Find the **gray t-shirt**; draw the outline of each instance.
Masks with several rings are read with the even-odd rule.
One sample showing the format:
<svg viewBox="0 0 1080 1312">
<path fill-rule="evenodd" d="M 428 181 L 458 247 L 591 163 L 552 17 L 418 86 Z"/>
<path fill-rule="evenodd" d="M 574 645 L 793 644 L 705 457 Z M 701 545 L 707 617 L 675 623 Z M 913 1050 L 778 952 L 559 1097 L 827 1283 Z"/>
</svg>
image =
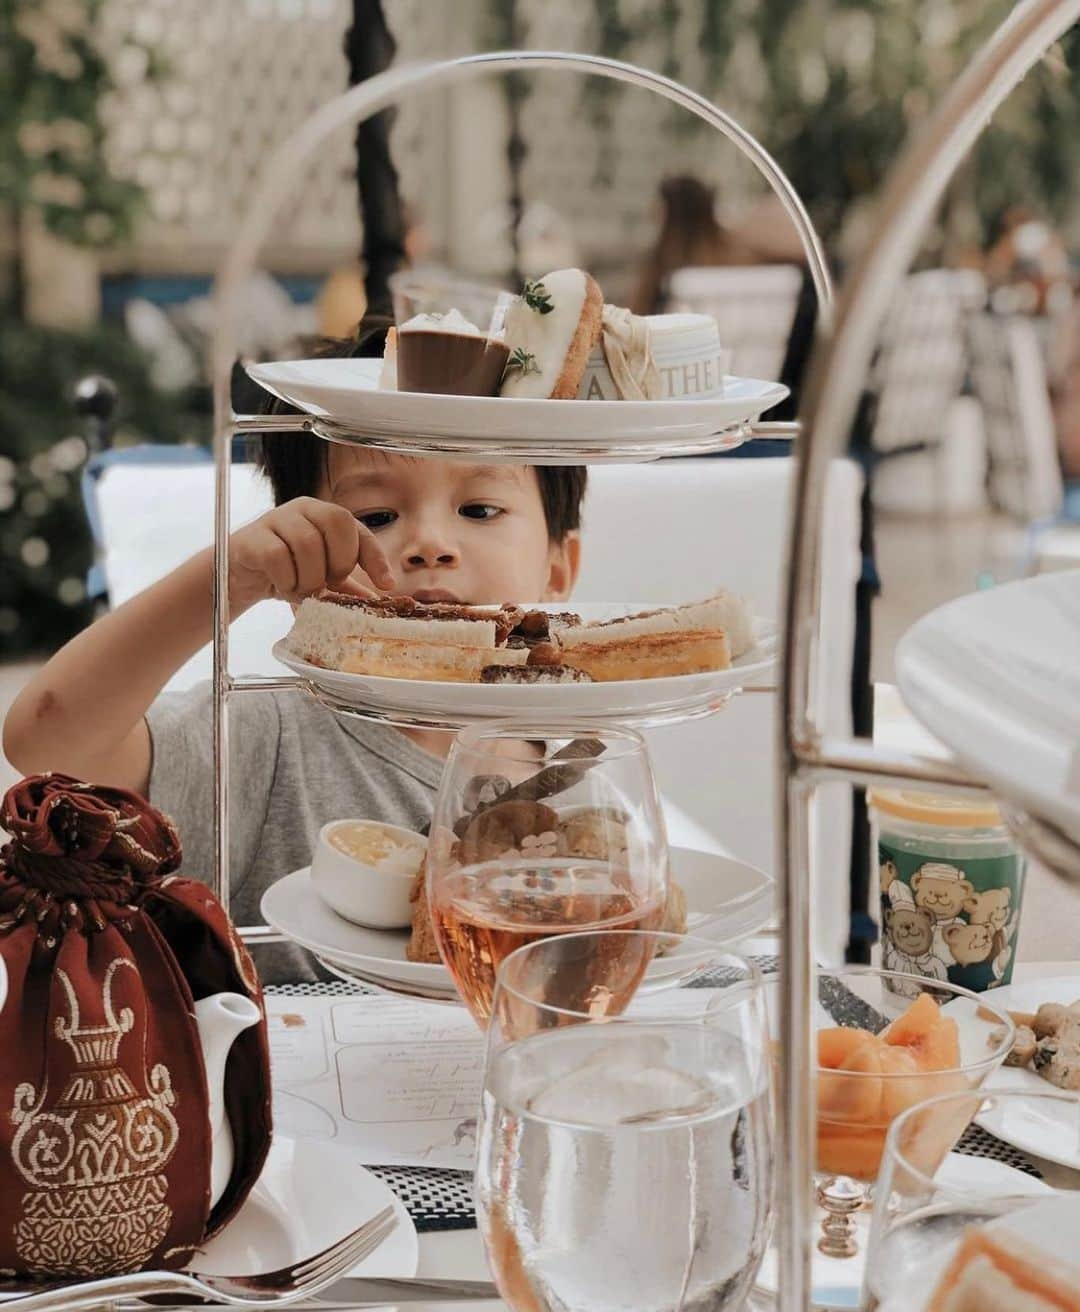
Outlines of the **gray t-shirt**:
<svg viewBox="0 0 1080 1312">
<path fill-rule="evenodd" d="M 231 812 L 230 853 L 231 916 L 238 925 L 263 924 L 258 905 L 264 892 L 275 880 L 309 863 L 318 830 L 328 821 L 344 817 L 377 819 L 419 830 L 428 825 L 443 763 L 391 727 L 336 715 L 300 691 L 242 693 L 230 699 Z M 174 819 L 181 835 L 184 875 L 210 882 L 213 866 L 212 691 L 208 682 L 184 692 L 162 694 L 146 713 L 153 751 L 149 793 L 151 802 Z M 290 944 L 257 947 L 255 957 L 264 984 L 325 978 L 307 951 Z"/>
</svg>

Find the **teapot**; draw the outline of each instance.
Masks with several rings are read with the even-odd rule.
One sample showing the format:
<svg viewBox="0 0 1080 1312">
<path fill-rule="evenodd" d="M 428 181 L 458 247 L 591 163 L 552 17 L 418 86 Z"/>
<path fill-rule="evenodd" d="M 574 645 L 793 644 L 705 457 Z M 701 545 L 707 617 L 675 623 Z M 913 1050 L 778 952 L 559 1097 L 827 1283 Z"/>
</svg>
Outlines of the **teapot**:
<svg viewBox="0 0 1080 1312">
<path fill-rule="evenodd" d="M 234 1144 L 224 1099 L 226 1061 L 233 1043 L 240 1033 L 259 1023 L 261 1016 L 260 1008 L 249 998 L 237 992 L 220 992 L 201 999 L 194 1004 L 194 1013 L 203 1055 L 208 1094 L 211 1135 L 211 1182 L 210 1207 L 214 1207 L 222 1195 L 231 1177 L 234 1163 Z"/>
<path fill-rule="evenodd" d="M 202 999 L 193 1004 L 206 1075 L 211 1136 L 211 1183 L 210 1208 L 214 1207 L 222 1195 L 231 1177 L 234 1164 L 234 1146 L 232 1132 L 226 1113 L 224 1098 L 226 1061 L 233 1043 L 241 1032 L 259 1023 L 261 1016 L 260 1008 L 250 999 L 236 992 L 221 992 Z M 8 983 L 5 961 L 0 956 L 0 1011 L 6 1000 Z"/>
</svg>

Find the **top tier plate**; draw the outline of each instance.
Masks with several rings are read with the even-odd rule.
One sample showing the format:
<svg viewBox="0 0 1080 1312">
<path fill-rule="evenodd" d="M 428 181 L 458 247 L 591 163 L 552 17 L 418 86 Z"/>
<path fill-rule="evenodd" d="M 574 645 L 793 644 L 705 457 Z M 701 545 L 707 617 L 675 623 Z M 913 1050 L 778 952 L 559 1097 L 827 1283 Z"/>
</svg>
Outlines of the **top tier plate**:
<svg viewBox="0 0 1080 1312">
<path fill-rule="evenodd" d="M 964 596 L 926 615 L 902 638 L 895 655 L 897 680 L 905 701 L 919 720 L 950 749 L 975 778 L 985 781 L 997 794 L 1080 840 L 1080 570 L 1045 575 Z"/>
<path fill-rule="evenodd" d="M 501 461 L 559 464 L 641 461 L 670 456 L 703 454 L 735 448 L 749 438 L 749 424 L 788 396 L 788 389 L 781 384 L 726 376 L 723 396 L 650 401 L 552 400 L 437 395 L 383 390 L 378 385 L 381 361 L 362 359 L 313 359 L 249 365 L 248 373 L 263 389 L 314 418 L 313 430 L 332 440 L 363 443 L 409 454 L 436 454 L 491 463 Z"/>
</svg>

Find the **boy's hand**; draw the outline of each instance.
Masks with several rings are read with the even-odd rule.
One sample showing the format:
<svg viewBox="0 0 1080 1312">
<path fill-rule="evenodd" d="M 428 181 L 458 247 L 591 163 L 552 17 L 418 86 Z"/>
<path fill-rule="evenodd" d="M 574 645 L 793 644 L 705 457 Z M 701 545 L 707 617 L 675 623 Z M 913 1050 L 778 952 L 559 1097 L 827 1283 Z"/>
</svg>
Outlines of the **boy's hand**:
<svg viewBox="0 0 1080 1312">
<path fill-rule="evenodd" d="M 394 589 L 395 583 L 386 556 L 371 531 L 341 505 L 303 496 L 278 507 L 233 534 L 230 540 L 230 610 L 234 617 L 258 601 L 274 597 L 294 603 L 326 587 L 359 596 L 373 597 Z"/>
</svg>

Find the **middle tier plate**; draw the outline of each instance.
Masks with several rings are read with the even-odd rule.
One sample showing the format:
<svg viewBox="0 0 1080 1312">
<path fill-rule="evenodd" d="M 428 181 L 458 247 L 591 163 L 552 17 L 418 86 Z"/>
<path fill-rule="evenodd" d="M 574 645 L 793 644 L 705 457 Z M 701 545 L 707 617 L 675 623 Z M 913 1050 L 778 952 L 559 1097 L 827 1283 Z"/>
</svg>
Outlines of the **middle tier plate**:
<svg viewBox="0 0 1080 1312">
<path fill-rule="evenodd" d="M 661 678 L 588 683 L 548 684 L 491 684 L 425 681 L 340 672 L 311 664 L 287 651 L 284 639 L 274 645 L 273 656 L 310 684 L 318 697 L 333 709 L 360 714 L 391 722 L 457 729 L 478 721 L 511 718 L 528 727 L 561 722 L 627 725 L 640 728 L 698 718 L 720 709 L 733 694 L 748 687 L 770 687 L 777 658 L 777 631 L 774 623 L 758 617 L 754 622 L 755 645 L 727 669 Z M 629 605 L 580 603 L 573 608 L 586 620 L 609 619 L 641 608 Z"/>
<path fill-rule="evenodd" d="M 267 391 L 315 419 L 315 431 L 333 440 L 367 442 L 404 452 L 456 456 L 489 462 L 509 459 L 551 463 L 648 460 L 668 455 L 701 454 L 738 447 L 748 436 L 747 424 L 788 397 L 788 388 L 780 383 L 726 376 L 723 396 L 646 401 L 557 400 L 462 396 L 390 391 L 378 387 L 381 361 L 361 359 L 317 359 L 275 362 L 248 366 L 249 376 Z"/>
<path fill-rule="evenodd" d="M 409 930 L 378 930 L 364 927 L 341 918 L 322 901 L 312 884 L 308 866 L 277 879 L 263 894 L 259 911 L 270 926 L 318 956 L 325 964 L 380 987 L 405 986 L 426 995 L 457 997 L 448 972 L 442 962 L 417 962 L 406 959 Z M 687 933 L 727 944 L 752 935 L 771 919 L 775 911 L 773 882 L 767 874 L 733 857 L 677 847 L 670 848 L 671 872 L 686 894 L 688 919 Z M 658 961 L 650 970 L 654 976 L 661 975 L 668 966 Z M 667 963 L 678 961 L 676 955 L 662 959 Z"/>
</svg>

